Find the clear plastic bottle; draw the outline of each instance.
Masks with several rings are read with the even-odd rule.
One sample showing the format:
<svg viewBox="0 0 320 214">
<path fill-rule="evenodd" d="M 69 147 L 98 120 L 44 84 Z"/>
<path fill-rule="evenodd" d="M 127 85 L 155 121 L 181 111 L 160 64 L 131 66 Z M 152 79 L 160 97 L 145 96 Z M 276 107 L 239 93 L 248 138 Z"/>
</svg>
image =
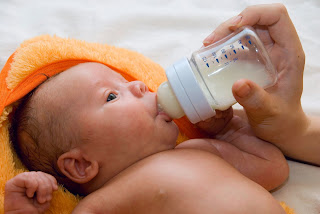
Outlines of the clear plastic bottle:
<svg viewBox="0 0 320 214">
<path fill-rule="evenodd" d="M 158 100 L 158 105 L 171 117 L 175 119 L 186 115 L 192 123 L 196 123 L 202 120 L 205 120 L 215 115 L 215 109 L 221 110 L 225 110 L 237 102 L 232 93 L 232 86 L 235 81 L 245 78 L 253 81 L 264 88 L 272 86 L 277 82 L 277 73 L 273 66 L 269 57 L 262 43 L 252 28 L 247 26 L 237 30 L 228 36 L 217 42 L 193 53 L 190 59 L 184 58 L 176 62 L 166 70 L 168 81 L 161 84 L 157 92 Z"/>
</svg>

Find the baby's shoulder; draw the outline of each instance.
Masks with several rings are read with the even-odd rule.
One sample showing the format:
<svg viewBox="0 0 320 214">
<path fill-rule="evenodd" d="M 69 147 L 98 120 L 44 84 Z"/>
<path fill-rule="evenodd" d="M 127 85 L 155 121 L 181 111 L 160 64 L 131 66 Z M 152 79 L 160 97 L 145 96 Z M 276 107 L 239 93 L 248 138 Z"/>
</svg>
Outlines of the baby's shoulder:
<svg viewBox="0 0 320 214">
<path fill-rule="evenodd" d="M 203 191 L 199 187 L 206 183 L 210 186 L 212 184 L 219 184 L 223 176 L 223 171 L 227 170 L 235 170 L 220 158 L 208 152 L 194 149 L 175 149 L 155 154 L 142 160 L 128 168 L 115 177 L 99 190 L 88 196 L 80 203 L 85 204 L 92 204 L 89 206 L 96 210 L 94 213 L 102 212 L 113 213 L 129 213 L 129 211 L 136 213 L 156 213 L 161 210 L 164 213 L 170 213 L 162 210 L 164 208 L 175 207 L 179 197 L 183 196 L 197 194 L 197 189 L 201 195 Z"/>
</svg>

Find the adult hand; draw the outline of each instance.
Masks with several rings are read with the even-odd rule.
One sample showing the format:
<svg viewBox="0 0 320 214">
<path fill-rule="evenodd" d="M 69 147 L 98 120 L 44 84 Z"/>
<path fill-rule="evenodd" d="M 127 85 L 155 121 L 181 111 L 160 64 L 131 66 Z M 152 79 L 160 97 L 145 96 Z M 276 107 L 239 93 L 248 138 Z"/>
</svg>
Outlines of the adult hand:
<svg viewBox="0 0 320 214">
<path fill-rule="evenodd" d="M 281 4 L 273 4 L 269 5 L 260 5 L 248 7 L 237 16 L 228 20 L 220 25 L 216 30 L 205 39 L 203 43 L 206 46 L 215 42 L 221 39 L 240 27 L 247 25 L 252 26 L 256 31 L 265 46 L 273 64 L 278 73 L 278 81 L 274 86 L 265 90 L 250 80 L 242 79 L 235 82 L 232 89 L 234 97 L 245 109 L 249 122 L 255 134 L 259 137 L 263 139 L 276 144 L 282 149 L 284 153 L 290 156 L 295 156 L 295 151 L 291 151 L 287 144 L 297 135 L 302 134 L 308 125 L 308 120 L 302 109 L 300 99 L 302 94 L 303 84 L 303 75 L 305 59 L 305 55 L 294 26 L 285 7 Z"/>
</svg>

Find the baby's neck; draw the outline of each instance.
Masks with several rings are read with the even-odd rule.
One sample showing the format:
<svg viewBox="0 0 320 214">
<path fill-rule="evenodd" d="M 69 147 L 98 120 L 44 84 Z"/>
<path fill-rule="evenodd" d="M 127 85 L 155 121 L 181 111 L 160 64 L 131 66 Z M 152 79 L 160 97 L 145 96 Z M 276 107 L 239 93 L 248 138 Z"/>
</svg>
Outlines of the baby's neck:
<svg viewBox="0 0 320 214">
<path fill-rule="evenodd" d="M 83 193 L 83 195 L 88 195 L 93 192 L 99 189 L 106 184 L 113 178 L 123 171 L 128 167 L 123 168 L 125 169 L 112 169 L 111 167 L 101 166 L 100 166 L 98 174 L 90 181 L 89 182 L 84 184 L 80 184 L 80 188 Z"/>
</svg>

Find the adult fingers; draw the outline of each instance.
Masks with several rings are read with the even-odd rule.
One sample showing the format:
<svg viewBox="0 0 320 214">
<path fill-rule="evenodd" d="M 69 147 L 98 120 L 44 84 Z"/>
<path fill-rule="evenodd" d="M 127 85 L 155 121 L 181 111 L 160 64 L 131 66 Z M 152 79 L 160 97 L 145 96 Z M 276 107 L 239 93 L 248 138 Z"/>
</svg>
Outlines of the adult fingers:
<svg viewBox="0 0 320 214">
<path fill-rule="evenodd" d="M 204 39 L 203 44 L 205 46 L 207 46 L 215 42 L 220 40 L 228 35 L 234 31 L 230 29 L 230 26 L 238 24 L 238 22 L 241 21 L 241 17 L 236 16 L 236 17 L 231 18 L 228 20 L 220 24 L 209 36 Z M 240 17 L 240 20 L 239 19 Z"/>
<path fill-rule="evenodd" d="M 264 89 L 260 87 L 255 83 L 249 80 L 242 79 L 237 81 L 233 84 L 232 91 L 235 98 L 239 104 L 243 106 L 247 113 L 249 120 L 254 123 L 258 123 L 262 120 L 269 116 L 275 115 L 275 108 L 274 108 L 271 95 L 267 93 Z"/>
<path fill-rule="evenodd" d="M 295 47 L 302 48 L 294 26 L 292 22 L 284 5 L 280 4 L 270 4 L 266 5 L 260 5 L 250 6 L 243 10 L 239 15 L 234 17 L 219 25 L 203 42 L 204 46 L 211 44 L 221 39 L 240 27 L 247 25 L 252 26 L 258 25 L 263 26 L 267 26 L 270 34 L 273 40 L 280 46 L 289 48 L 293 46 Z"/>
<path fill-rule="evenodd" d="M 277 44 L 283 47 L 289 48 L 293 46 L 300 46 L 300 41 L 297 34 L 296 30 L 290 18 L 286 8 L 283 4 L 269 4 L 267 5 L 256 5 L 248 7 L 239 14 L 240 17 L 242 17 L 239 23 L 234 26 L 230 26 L 231 28 L 236 29 L 240 27 L 248 25 L 251 26 L 259 25 L 262 26 L 267 26 L 271 37 Z"/>
</svg>

